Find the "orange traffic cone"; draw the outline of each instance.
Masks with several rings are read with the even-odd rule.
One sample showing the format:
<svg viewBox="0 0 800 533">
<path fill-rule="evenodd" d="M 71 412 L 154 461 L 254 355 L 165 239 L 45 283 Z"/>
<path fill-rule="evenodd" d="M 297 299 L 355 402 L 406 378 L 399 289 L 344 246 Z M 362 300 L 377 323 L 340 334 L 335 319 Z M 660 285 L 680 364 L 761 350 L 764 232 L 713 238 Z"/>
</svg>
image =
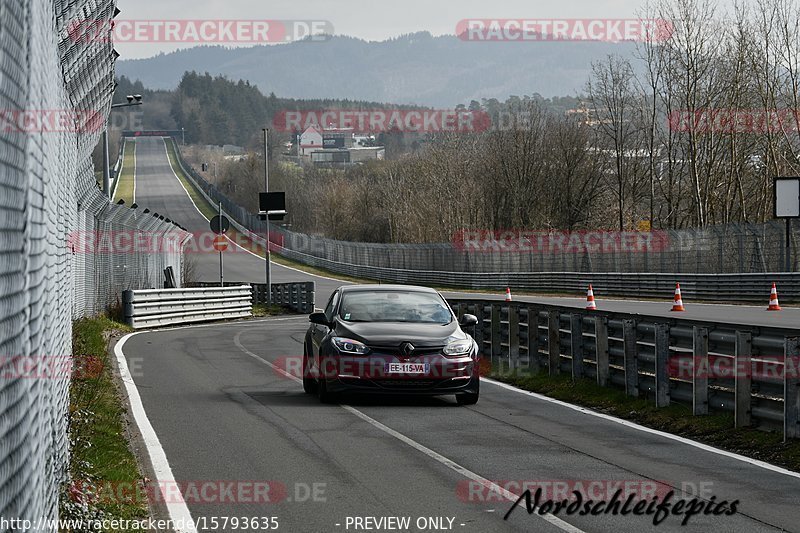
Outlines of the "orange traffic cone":
<svg viewBox="0 0 800 533">
<path fill-rule="evenodd" d="M 674 295 L 674 302 L 671 311 L 685 311 L 685 309 L 682 302 L 680 286 L 679 283 L 676 283 L 676 287 Z"/>
<path fill-rule="evenodd" d="M 588 288 L 587 295 L 587 302 L 586 309 L 589 310 L 596 310 L 597 306 L 594 298 L 592 285 L 590 284 Z"/>
<path fill-rule="evenodd" d="M 510 289 L 510 287 L 507 287 L 505 299 L 506 302 L 510 302 L 512 301 L 512 297 Z"/>
<path fill-rule="evenodd" d="M 767 309 L 769 311 L 779 311 L 782 309 L 779 305 L 777 292 L 776 288 L 776 284 L 773 282 L 771 290 L 770 297 L 769 305 Z"/>
</svg>

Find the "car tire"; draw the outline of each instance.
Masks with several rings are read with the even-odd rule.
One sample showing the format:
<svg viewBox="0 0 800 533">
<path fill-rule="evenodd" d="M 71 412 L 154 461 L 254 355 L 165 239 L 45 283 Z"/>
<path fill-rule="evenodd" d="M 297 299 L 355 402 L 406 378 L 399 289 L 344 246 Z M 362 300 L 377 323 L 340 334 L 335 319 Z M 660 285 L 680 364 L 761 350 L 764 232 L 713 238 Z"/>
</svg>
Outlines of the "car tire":
<svg viewBox="0 0 800 533">
<path fill-rule="evenodd" d="M 480 384 L 479 378 L 473 378 L 475 383 L 474 392 L 460 393 L 456 395 L 456 401 L 459 406 L 472 405 L 476 404 L 479 400 L 480 392 L 479 388 Z"/>
<path fill-rule="evenodd" d="M 327 383 L 324 377 L 320 377 L 320 378 L 317 384 L 317 395 L 320 402 L 324 404 L 329 404 L 336 403 L 336 395 L 327 391 Z"/>
<path fill-rule="evenodd" d="M 304 351 L 302 363 L 302 379 L 303 389 L 305 393 L 310 394 L 314 394 L 317 390 L 317 384 L 315 379 L 310 375 L 309 366 L 309 358 L 308 351 L 304 344 Z"/>
</svg>

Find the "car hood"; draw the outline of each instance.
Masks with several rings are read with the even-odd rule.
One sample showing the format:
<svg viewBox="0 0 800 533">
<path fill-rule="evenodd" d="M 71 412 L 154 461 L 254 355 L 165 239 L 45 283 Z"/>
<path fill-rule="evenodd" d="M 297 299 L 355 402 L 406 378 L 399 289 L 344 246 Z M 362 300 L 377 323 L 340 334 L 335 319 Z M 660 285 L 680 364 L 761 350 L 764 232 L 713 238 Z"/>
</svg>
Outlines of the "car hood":
<svg viewBox="0 0 800 533">
<path fill-rule="evenodd" d="M 388 346 L 394 346 L 404 342 L 410 342 L 419 346 L 442 346 L 453 340 L 466 338 L 465 334 L 461 331 L 456 321 L 446 325 L 436 324 L 405 323 L 399 322 L 347 322 L 337 321 L 336 334 L 340 336 L 347 336 L 368 344 Z"/>
</svg>

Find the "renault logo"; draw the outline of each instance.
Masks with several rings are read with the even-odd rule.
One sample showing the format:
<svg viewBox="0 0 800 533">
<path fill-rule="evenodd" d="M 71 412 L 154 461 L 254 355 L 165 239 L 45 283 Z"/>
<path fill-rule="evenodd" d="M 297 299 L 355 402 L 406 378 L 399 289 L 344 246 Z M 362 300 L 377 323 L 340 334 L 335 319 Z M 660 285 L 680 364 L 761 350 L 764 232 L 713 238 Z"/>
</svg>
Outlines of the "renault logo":
<svg viewBox="0 0 800 533">
<path fill-rule="evenodd" d="M 400 345 L 400 350 L 402 355 L 407 358 L 412 356 L 413 352 L 415 349 L 414 345 L 409 342 L 405 342 Z"/>
</svg>

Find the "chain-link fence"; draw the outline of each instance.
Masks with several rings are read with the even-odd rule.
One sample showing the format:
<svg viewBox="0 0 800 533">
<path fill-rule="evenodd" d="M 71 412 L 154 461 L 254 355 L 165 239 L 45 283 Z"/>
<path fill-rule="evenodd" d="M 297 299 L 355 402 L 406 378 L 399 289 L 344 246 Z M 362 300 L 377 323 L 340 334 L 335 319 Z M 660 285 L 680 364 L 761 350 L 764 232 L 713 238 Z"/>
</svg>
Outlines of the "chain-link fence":
<svg viewBox="0 0 800 533">
<path fill-rule="evenodd" d="M 304 261 L 303 257 L 318 258 L 338 263 L 389 269 L 471 273 L 560 272 L 595 273 L 691 273 L 704 274 L 786 272 L 785 231 L 782 221 L 773 221 L 761 224 L 729 224 L 694 229 L 616 232 L 611 231 L 543 232 L 510 231 L 506 232 L 468 231 L 455 232 L 452 242 L 432 244 L 383 244 L 338 241 L 289 231 L 270 225 L 272 243 L 286 250 L 291 258 Z M 197 185 L 215 202 L 221 202 L 224 211 L 250 231 L 259 235 L 265 235 L 266 223 L 229 199 L 191 167 L 177 151 L 180 163 Z M 796 271 L 798 264 L 798 231 L 793 231 L 789 271 Z"/>
<path fill-rule="evenodd" d="M 34 521 L 30 527 L 0 523 L 0 531 L 33 529 L 56 530 L 57 526 L 39 521 L 58 518 L 58 490 L 66 479 L 69 449 L 67 426 L 69 379 L 51 376 L 37 365 L 48 365 L 48 358 L 70 359 L 72 347 L 72 319 L 100 312 L 115 302 L 123 289 L 160 286 L 161 269 L 170 264 L 178 276 L 181 270 L 180 248 L 152 251 L 130 247 L 123 252 L 117 247 L 76 249 L 75 235 L 132 235 L 154 234 L 179 246 L 189 235 L 170 224 L 135 209 L 110 204 L 98 189 L 90 156 L 106 123 L 112 97 L 114 53 L 110 39 L 86 39 L 76 32 L 81 22 L 94 21 L 86 28 L 91 31 L 114 16 L 116 0 L 10 0 L 0 3 L 0 110 L 4 122 L 0 135 L 0 371 L 0 518 Z"/>
</svg>

